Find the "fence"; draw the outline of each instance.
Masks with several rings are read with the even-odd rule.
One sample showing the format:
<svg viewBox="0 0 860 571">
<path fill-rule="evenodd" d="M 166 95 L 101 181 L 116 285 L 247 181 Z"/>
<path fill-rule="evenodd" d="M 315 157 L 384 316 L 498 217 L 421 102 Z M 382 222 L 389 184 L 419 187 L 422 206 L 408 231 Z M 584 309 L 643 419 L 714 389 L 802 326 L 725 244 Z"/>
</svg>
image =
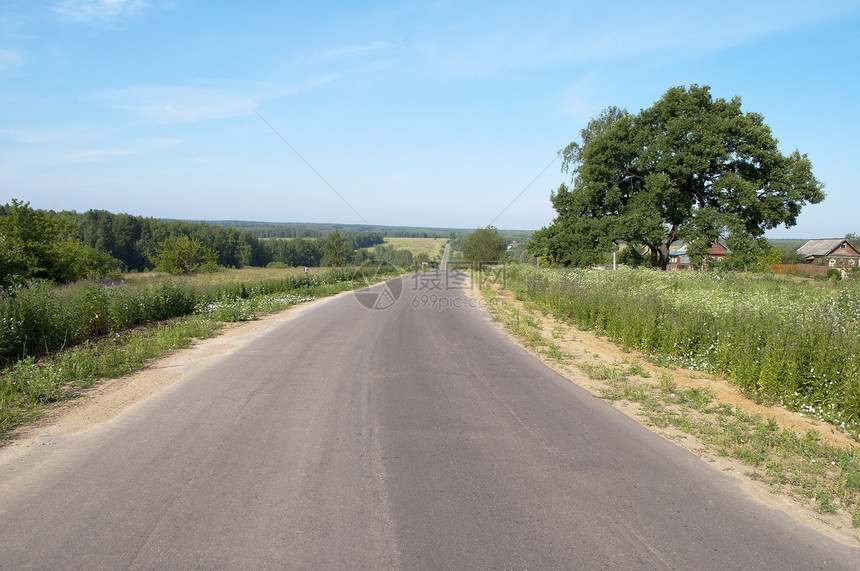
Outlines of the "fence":
<svg viewBox="0 0 860 571">
<path fill-rule="evenodd" d="M 826 276 L 829 267 L 827 266 L 812 264 L 774 264 L 773 268 L 776 273 L 785 274 L 797 274 L 804 275 L 808 277 L 817 276 Z"/>
</svg>

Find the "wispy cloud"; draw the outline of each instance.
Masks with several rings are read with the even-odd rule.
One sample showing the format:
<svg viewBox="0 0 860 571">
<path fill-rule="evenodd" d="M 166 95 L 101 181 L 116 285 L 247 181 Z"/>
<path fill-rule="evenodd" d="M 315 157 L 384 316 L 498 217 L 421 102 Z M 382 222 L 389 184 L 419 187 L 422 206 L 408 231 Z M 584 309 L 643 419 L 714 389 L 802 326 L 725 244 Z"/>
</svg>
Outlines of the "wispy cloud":
<svg viewBox="0 0 860 571">
<path fill-rule="evenodd" d="M 120 89 L 103 91 L 96 94 L 95 99 L 100 100 L 111 106 L 129 111 L 148 121 L 159 123 L 178 123 L 250 115 L 263 97 L 259 90 L 227 87 L 137 84 Z"/>
<path fill-rule="evenodd" d="M 326 75 L 308 79 L 304 85 L 298 87 L 268 83 L 252 82 L 176 85 L 137 84 L 119 89 L 99 91 L 91 97 L 110 106 L 128 111 L 149 122 L 171 124 L 236 117 L 251 115 L 262 102 L 290 95 L 328 83 L 336 79 L 337 75 Z"/>
<path fill-rule="evenodd" d="M 23 63 L 23 57 L 19 52 L 12 50 L 4 49 L 0 49 L 0 71 L 18 66 Z"/>
<path fill-rule="evenodd" d="M 98 162 L 111 159 L 115 157 L 139 155 L 140 154 L 158 151 L 167 148 L 171 148 L 180 145 L 183 141 L 180 139 L 152 139 L 141 141 L 131 146 L 99 148 L 79 149 L 64 154 L 60 159 L 61 162 L 68 164 L 78 164 Z"/>
<path fill-rule="evenodd" d="M 7 156 L 14 156 L 17 163 L 30 164 L 37 162 L 48 164 L 77 164 L 99 162 L 115 157 L 146 154 L 181 145 L 184 140 L 177 138 L 152 137 L 122 138 L 123 143 L 117 144 L 117 133 L 111 129 L 106 129 L 84 124 L 51 125 L 35 124 L 18 124 L 0 128 L 0 147 Z"/>
<path fill-rule="evenodd" d="M 105 132 L 80 124 L 54 125 L 30 124 L 13 124 L 0 129 L 0 142 L 4 141 L 19 145 L 46 145 L 66 141 L 88 142 L 99 139 Z"/>
<path fill-rule="evenodd" d="M 139 11 L 149 6 L 149 3 L 144 0 L 62 0 L 54 4 L 53 11 L 75 22 L 86 23 L 110 22 Z"/>
<path fill-rule="evenodd" d="M 394 45 L 390 42 L 386 41 L 376 41 L 364 44 L 344 46 L 326 51 L 325 56 L 334 57 L 357 54 L 371 52 L 377 52 L 388 49 Z"/>
<path fill-rule="evenodd" d="M 526 3 L 509 4 L 489 15 L 460 4 L 451 4 L 426 15 L 424 28 L 411 45 L 432 65 L 449 74 L 461 76 L 487 76 L 503 70 L 545 66 L 588 64 L 666 55 L 687 56 L 691 54 L 711 53 L 776 33 L 835 18 L 857 9 L 857 2 L 838 0 L 828 3 L 811 3 L 801 0 L 750 2 L 743 0 L 726 0 L 715 10 L 712 3 L 683 0 L 671 0 L 658 4 L 609 0 L 600 4 L 582 2 L 536 7 Z"/>
</svg>

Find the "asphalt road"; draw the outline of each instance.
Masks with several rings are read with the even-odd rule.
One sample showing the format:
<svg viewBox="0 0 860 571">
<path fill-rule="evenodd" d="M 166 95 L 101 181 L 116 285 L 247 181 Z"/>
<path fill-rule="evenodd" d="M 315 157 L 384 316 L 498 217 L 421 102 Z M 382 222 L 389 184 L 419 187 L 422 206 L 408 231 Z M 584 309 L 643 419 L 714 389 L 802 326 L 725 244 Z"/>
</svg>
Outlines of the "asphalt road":
<svg viewBox="0 0 860 571">
<path fill-rule="evenodd" d="M 553 372 L 508 340 L 477 302 L 451 287 L 457 279 L 402 279 L 398 302 L 384 310 L 369 310 L 351 294 L 319 302 L 233 353 L 212 361 L 109 422 L 19 454 L 0 454 L 0 567 L 7 569 L 601 569 L 859 569 L 860 551 L 814 533 L 785 514 L 757 502 L 737 482 L 651 432 Z"/>
</svg>

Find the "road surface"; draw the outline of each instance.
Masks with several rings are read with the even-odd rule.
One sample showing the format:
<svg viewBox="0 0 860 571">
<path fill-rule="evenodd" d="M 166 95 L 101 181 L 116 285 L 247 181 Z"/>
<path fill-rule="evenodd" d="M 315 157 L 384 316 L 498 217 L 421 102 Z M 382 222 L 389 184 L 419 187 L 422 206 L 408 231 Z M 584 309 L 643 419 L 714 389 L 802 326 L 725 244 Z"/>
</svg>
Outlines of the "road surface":
<svg viewBox="0 0 860 571">
<path fill-rule="evenodd" d="M 444 251 L 442 257 L 440 266 L 440 270 L 444 271 L 448 271 L 448 259 L 450 251 L 451 243 L 449 242 L 445 244 Z"/>
<path fill-rule="evenodd" d="M 135 405 L 115 419 L 74 435 L 41 441 L 41 446 L 0 451 L 0 568 L 13 569 L 860 569 L 860 551 L 813 532 L 787 515 L 760 504 L 735 481 L 552 372 L 508 339 L 476 300 L 462 294 L 460 274 L 430 273 L 383 286 L 398 302 L 374 311 L 350 293 L 320 301 L 281 321 L 266 334 L 249 340 L 241 349 L 210 360 L 168 388 Z"/>
</svg>

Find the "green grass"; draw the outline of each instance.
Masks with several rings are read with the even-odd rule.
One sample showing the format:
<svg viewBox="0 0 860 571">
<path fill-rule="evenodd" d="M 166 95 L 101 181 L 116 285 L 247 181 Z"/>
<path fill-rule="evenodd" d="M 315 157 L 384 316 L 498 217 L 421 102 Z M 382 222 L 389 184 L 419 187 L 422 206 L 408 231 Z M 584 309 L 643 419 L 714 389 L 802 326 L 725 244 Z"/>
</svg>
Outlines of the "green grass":
<svg viewBox="0 0 860 571">
<path fill-rule="evenodd" d="M 222 325 L 206 317 L 196 316 L 141 329 L 119 333 L 97 340 L 85 342 L 75 347 L 39 360 L 29 357 L 3 370 L 0 375 L 3 391 L 0 397 L 0 434 L 38 417 L 45 406 L 75 397 L 78 389 L 90 387 L 100 379 L 120 377 L 142 367 L 156 358 L 170 351 L 187 347 L 192 340 L 212 337 Z"/>
<path fill-rule="evenodd" d="M 192 314 L 207 306 L 252 299 L 267 295 L 300 294 L 326 287 L 342 288 L 339 284 L 362 283 L 365 277 L 358 269 L 333 269 L 305 274 L 299 270 L 274 270 L 253 269 L 227 271 L 190 277 L 134 278 L 125 283 L 107 286 L 97 283 L 87 283 L 57 288 L 46 282 L 33 282 L 27 287 L 0 293 L 0 364 L 7 365 L 29 356 L 39 356 L 98 336 L 125 330 L 129 328 Z"/>
<path fill-rule="evenodd" d="M 775 403 L 851 430 L 860 427 L 860 361 L 854 357 L 860 353 L 860 279 L 837 282 L 796 281 L 748 274 L 721 274 L 702 272 L 665 272 L 625 269 L 612 272 L 588 270 L 540 270 L 527 266 L 513 265 L 506 268 L 505 280 L 517 298 L 586 330 L 596 331 L 627 348 L 641 351 L 658 364 L 680 366 L 724 376 L 756 401 Z"/>
<path fill-rule="evenodd" d="M 767 484 L 772 491 L 813 501 L 821 514 L 847 513 L 855 529 L 860 527 L 860 449 L 836 447 L 823 442 L 814 430 L 800 434 L 789 428 L 782 428 L 775 420 L 752 415 L 741 408 L 720 402 L 707 388 L 680 388 L 668 372 L 659 373 L 656 379 L 650 380 L 651 374 L 635 361 L 609 364 L 600 362 L 599 354 L 577 363 L 571 356 L 551 355 L 554 342 L 575 326 L 557 326 L 549 332 L 548 339 L 540 335 L 535 316 L 541 306 L 523 289 L 517 297 L 527 300 L 524 304 L 511 303 L 493 289 L 486 288 L 483 295 L 493 302 L 487 305 L 495 319 L 526 345 L 552 359 L 571 364 L 599 383 L 598 395 L 606 400 L 636 403 L 643 421 L 659 428 L 676 430 L 694 437 L 711 454 L 737 460 L 749 467 L 748 475 Z M 487 282 L 497 281 L 497 277 L 489 276 Z M 670 358 L 666 364 L 675 366 Z M 522 285 L 514 280 L 514 286 Z"/>
<path fill-rule="evenodd" d="M 781 427 L 771 418 L 764 419 L 750 414 L 741 409 L 718 402 L 704 389 L 680 389 L 669 382 L 656 386 L 642 383 L 631 388 L 629 382 L 620 381 L 614 384 L 614 397 L 642 404 L 641 413 L 646 420 L 659 427 L 672 427 L 693 436 L 719 455 L 734 458 L 753 468 L 752 475 L 779 491 L 816 500 L 820 513 L 835 513 L 840 509 L 846 509 L 853 514 L 860 508 L 860 450 L 839 448 L 822 442 L 814 429 L 800 435 L 791 429 Z M 854 516 L 855 527 L 860 524 Z"/>
<path fill-rule="evenodd" d="M 385 244 L 389 244 L 398 250 L 404 249 L 409 250 L 416 256 L 422 253 L 428 254 L 431 260 L 440 255 L 445 244 L 448 240 L 445 238 L 418 238 L 396 237 L 386 237 L 384 240 Z"/>
<path fill-rule="evenodd" d="M 50 404 L 75 397 L 78 390 L 92 385 L 101 379 L 118 377 L 140 368 L 170 351 L 188 346 L 192 340 L 213 336 L 224 323 L 248 320 L 284 309 L 298 303 L 365 286 L 367 282 L 358 280 L 353 271 L 327 272 L 296 279 L 277 270 L 235 271 L 178 280 L 171 278 L 121 286 L 86 284 L 72 288 L 52 288 L 45 284 L 35 284 L 33 288 L 18 293 L 20 298 L 6 304 L 18 303 L 15 309 L 42 329 L 44 347 L 36 345 L 34 354 L 26 354 L 24 345 L 21 358 L 7 359 L 7 364 L 0 372 L 0 434 L 35 418 Z M 50 346 L 56 336 L 60 339 L 59 349 Z M 387 276 L 371 276 L 368 281 L 379 281 Z M 39 333 L 39 329 L 31 323 L 31 330 Z"/>
</svg>

